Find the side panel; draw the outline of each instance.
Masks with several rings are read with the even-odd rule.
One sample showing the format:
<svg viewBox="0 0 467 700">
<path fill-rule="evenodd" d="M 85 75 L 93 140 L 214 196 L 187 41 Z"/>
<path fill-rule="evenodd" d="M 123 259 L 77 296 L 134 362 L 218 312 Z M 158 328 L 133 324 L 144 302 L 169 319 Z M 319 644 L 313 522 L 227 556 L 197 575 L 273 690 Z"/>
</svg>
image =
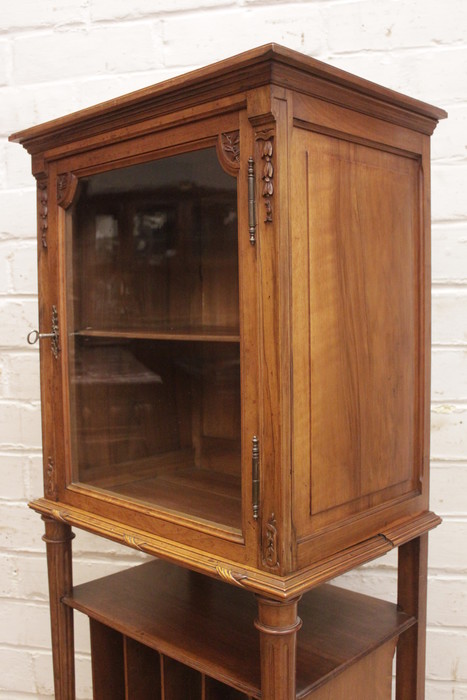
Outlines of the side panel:
<svg viewBox="0 0 467 700">
<path fill-rule="evenodd" d="M 421 158 L 416 154 L 368 139 L 302 123 L 293 129 L 292 145 L 295 180 L 292 197 L 293 339 L 294 436 L 294 520 L 298 541 L 361 518 L 365 512 L 404 502 L 420 494 L 422 471 L 420 439 L 421 411 L 420 389 L 423 375 L 420 359 L 422 325 L 420 320 L 422 296 L 421 257 Z M 361 540 L 366 534 L 360 529 Z"/>
</svg>

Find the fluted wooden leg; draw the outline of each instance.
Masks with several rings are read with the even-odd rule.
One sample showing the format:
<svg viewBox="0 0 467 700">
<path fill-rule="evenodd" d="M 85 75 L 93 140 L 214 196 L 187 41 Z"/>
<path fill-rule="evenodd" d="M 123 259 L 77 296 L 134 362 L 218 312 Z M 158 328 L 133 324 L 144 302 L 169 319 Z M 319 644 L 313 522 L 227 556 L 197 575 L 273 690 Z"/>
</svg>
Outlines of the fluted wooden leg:
<svg viewBox="0 0 467 700">
<path fill-rule="evenodd" d="M 261 682 L 262 700 L 296 700 L 296 635 L 301 626 L 301 620 L 297 616 L 297 605 L 299 598 L 286 602 L 279 602 L 258 596 L 258 618 L 255 624 L 260 633 L 261 673 Z"/>
<path fill-rule="evenodd" d="M 396 684 L 396 700 L 425 700 L 425 647 L 426 625 L 427 579 L 428 534 L 425 534 L 399 547 L 398 590 L 398 604 L 403 611 L 417 619 L 417 623 L 401 635 L 397 649 Z"/>
<path fill-rule="evenodd" d="M 43 538 L 46 544 L 47 556 L 50 607 L 55 695 L 55 700 L 75 700 L 73 610 L 61 603 L 63 596 L 71 592 L 72 584 L 72 566 L 71 541 L 74 536 L 69 525 L 43 515 L 45 526 L 45 534 Z"/>
</svg>

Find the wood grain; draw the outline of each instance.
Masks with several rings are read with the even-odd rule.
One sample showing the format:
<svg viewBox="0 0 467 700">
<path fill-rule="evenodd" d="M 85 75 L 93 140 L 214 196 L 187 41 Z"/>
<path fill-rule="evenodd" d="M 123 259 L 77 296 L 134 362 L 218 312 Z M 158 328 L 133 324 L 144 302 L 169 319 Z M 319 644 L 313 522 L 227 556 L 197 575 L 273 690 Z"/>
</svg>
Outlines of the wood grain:
<svg viewBox="0 0 467 700">
<path fill-rule="evenodd" d="M 259 639 L 253 623 L 258 615 L 255 598 L 249 593 L 159 561 L 155 561 L 106 578 L 76 587 L 71 596 L 65 597 L 65 603 L 132 638 L 256 698 L 260 697 L 260 656 Z M 397 610 L 395 605 L 347 591 L 334 586 L 324 586 L 305 595 L 299 605 L 299 614 L 304 624 L 297 636 L 297 692 L 299 696 L 334 676 L 356 660 L 368 654 L 412 625 L 415 619 Z M 267 619 L 261 613 L 259 625 L 264 636 L 277 637 L 272 630 L 296 626 L 296 601 L 291 606 L 269 605 Z M 284 638 L 297 633 L 287 630 Z M 291 622 L 284 625 L 285 618 Z"/>
</svg>

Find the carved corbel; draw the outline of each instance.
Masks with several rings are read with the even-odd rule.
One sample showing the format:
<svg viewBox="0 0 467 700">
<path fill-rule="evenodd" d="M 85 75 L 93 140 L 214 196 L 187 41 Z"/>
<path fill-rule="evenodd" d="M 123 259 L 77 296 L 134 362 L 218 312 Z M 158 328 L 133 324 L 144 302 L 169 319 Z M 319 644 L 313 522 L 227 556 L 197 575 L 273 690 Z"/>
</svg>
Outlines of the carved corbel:
<svg viewBox="0 0 467 700">
<path fill-rule="evenodd" d="M 70 173 L 61 174 L 57 176 L 57 204 L 66 210 L 71 204 L 75 195 L 78 183 L 78 178 L 73 173 L 69 172 Z"/>
<path fill-rule="evenodd" d="M 43 249 L 47 249 L 48 216 L 48 182 L 47 177 L 41 177 L 37 179 L 37 206 L 38 228 Z"/>
<path fill-rule="evenodd" d="M 224 132 L 219 135 L 217 145 L 217 155 L 223 169 L 229 174 L 235 176 L 237 175 L 240 167 L 240 134 L 238 130 L 236 131 Z"/>
</svg>

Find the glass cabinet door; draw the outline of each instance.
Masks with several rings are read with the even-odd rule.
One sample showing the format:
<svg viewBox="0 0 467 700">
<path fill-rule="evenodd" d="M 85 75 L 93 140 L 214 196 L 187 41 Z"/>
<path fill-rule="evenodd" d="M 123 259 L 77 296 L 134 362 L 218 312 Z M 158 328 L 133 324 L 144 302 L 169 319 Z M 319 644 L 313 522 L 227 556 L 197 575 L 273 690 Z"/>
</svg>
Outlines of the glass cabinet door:
<svg viewBox="0 0 467 700">
<path fill-rule="evenodd" d="M 240 372 L 237 222 L 237 182 L 220 167 L 214 147 L 96 174 L 80 180 L 78 192 L 67 219 L 66 244 L 70 420 L 73 481 L 136 501 L 240 531 L 241 527 Z"/>
</svg>

